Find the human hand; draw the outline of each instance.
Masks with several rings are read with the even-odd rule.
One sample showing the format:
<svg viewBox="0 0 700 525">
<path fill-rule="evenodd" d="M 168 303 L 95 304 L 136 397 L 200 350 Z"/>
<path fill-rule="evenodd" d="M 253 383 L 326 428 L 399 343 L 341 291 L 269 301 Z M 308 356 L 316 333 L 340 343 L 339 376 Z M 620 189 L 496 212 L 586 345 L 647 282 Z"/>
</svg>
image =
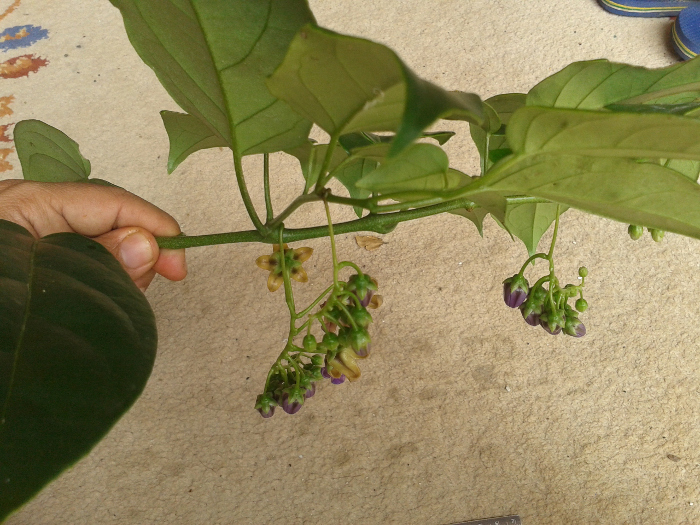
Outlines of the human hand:
<svg viewBox="0 0 700 525">
<path fill-rule="evenodd" d="M 48 183 L 18 180 L 0 180 L 0 218 L 16 223 L 24 227 L 37 239 L 58 232 L 74 232 L 91 238 L 102 245 L 118 260 L 137 286 L 144 292 L 157 273 L 173 281 L 183 280 L 187 273 L 185 250 L 160 250 L 154 236 L 174 236 L 180 233 L 179 225 L 172 217 L 152 204 L 120 188 L 84 183 Z"/>
</svg>

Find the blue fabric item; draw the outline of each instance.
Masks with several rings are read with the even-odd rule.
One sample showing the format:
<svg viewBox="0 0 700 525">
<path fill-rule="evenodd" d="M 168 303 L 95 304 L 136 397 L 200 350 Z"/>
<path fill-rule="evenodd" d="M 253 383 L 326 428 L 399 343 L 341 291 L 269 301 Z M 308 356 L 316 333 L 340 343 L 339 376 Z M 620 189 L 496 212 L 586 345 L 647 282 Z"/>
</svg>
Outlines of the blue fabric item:
<svg viewBox="0 0 700 525">
<path fill-rule="evenodd" d="M 696 57 L 700 52 L 700 4 L 689 8 L 682 11 L 674 22 L 672 28 L 672 43 L 675 50 L 682 59 L 686 60 Z"/>
<path fill-rule="evenodd" d="M 598 0 L 599 4 L 607 11 L 618 15 L 638 17 L 670 17 L 677 16 L 685 9 L 691 6 L 700 4 L 699 0 L 679 0 L 675 1 L 669 0 Z"/>
</svg>

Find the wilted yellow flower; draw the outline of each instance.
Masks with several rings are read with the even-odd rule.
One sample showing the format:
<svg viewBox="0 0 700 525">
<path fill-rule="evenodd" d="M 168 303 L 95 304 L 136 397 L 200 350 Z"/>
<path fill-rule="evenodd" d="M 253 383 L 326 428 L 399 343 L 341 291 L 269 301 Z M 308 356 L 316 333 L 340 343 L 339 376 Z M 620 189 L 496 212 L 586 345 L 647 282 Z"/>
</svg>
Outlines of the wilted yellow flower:
<svg viewBox="0 0 700 525">
<path fill-rule="evenodd" d="M 281 256 L 282 252 L 278 244 L 274 244 L 272 255 L 264 255 L 257 258 L 256 265 L 260 268 L 270 272 L 267 284 L 269 291 L 274 292 L 283 284 L 284 280 L 282 272 Z M 313 249 L 308 247 L 293 249 L 289 248 L 285 243 L 283 247 L 286 266 L 292 279 L 302 283 L 308 281 L 308 277 L 302 265 L 302 263 L 309 259 L 313 253 Z"/>
<path fill-rule="evenodd" d="M 360 378 L 361 372 L 356 362 L 358 358 L 357 354 L 350 348 L 344 348 L 332 359 L 326 361 L 326 365 L 327 371 L 331 377 L 339 378 L 343 375 L 350 381 L 354 381 Z"/>
</svg>

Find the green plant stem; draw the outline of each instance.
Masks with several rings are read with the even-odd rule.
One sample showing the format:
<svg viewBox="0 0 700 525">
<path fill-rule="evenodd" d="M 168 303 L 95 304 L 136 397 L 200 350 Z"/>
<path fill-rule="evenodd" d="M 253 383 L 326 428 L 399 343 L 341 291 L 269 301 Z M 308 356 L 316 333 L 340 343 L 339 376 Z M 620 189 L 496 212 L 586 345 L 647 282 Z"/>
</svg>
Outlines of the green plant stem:
<svg viewBox="0 0 700 525">
<path fill-rule="evenodd" d="M 325 199 L 324 202 L 325 210 L 328 223 L 328 229 L 331 246 L 333 269 L 333 278 L 334 288 L 338 288 L 338 265 L 334 233 L 333 229 L 333 225 L 330 213 L 330 209 L 327 201 Z"/>
<path fill-rule="evenodd" d="M 459 199 L 429 207 L 387 214 L 371 214 L 356 220 L 335 224 L 333 227 L 335 235 L 360 231 L 370 231 L 378 233 L 389 233 L 397 223 L 429 216 L 473 205 L 468 199 Z M 192 236 L 156 237 L 159 247 L 165 249 L 176 249 L 246 242 L 253 242 L 274 244 L 279 242 L 275 234 L 264 235 L 257 231 L 246 231 Z M 283 242 L 294 242 L 307 239 L 323 237 L 329 235 L 328 225 L 314 227 L 294 229 L 284 229 Z"/>
<path fill-rule="evenodd" d="M 343 261 L 338 264 L 338 270 L 340 270 L 345 267 L 350 267 L 354 269 L 360 277 L 364 274 L 363 273 L 359 267 L 354 263 L 350 261 Z"/>
<path fill-rule="evenodd" d="M 267 230 L 260 220 L 249 195 L 244 177 L 241 158 L 236 154 L 234 152 L 234 165 L 235 173 L 240 192 L 244 205 L 251 220 L 255 228 L 259 232 L 264 232 Z"/>
<path fill-rule="evenodd" d="M 547 255 L 543 253 L 538 253 L 528 258 L 524 264 L 523 264 L 519 273 L 522 276 L 527 266 L 537 258 L 548 259 Z"/>
<path fill-rule="evenodd" d="M 281 256 L 280 259 L 280 263 L 282 267 L 282 272 L 284 284 L 285 299 L 290 312 L 291 320 L 291 325 L 290 336 L 295 327 L 296 315 L 295 301 L 294 300 L 289 273 L 286 267 L 286 256 L 284 246 L 283 233 L 284 229 L 282 224 L 278 232 L 278 243 Z"/>
<path fill-rule="evenodd" d="M 282 211 L 278 217 L 268 223 L 268 229 L 274 229 L 293 213 L 297 209 L 304 204 L 321 200 L 320 196 L 312 193 L 299 196 Z"/>
<path fill-rule="evenodd" d="M 553 259 L 553 254 L 556 242 L 558 231 L 560 216 L 560 205 L 557 203 L 555 223 L 552 240 L 551 242 L 549 251 L 546 257 L 549 261 L 550 279 L 550 284 L 548 292 L 550 303 L 554 308 L 555 305 L 553 297 L 553 289 L 556 282 L 555 271 Z"/>
<path fill-rule="evenodd" d="M 336 133 L 331 136 L 321 169 L 319 173 L 319 177 L 314 189 L 314 193 L 320 193 L 324 188 L 330 177 L 326 177 L 335 149 L 338 143 L 339 135 Z"/>
<path fill-rule="evenodd" d="M 334 229 L 335 234 L 342 234 L 361 231 L 368 231 L 385 234 L 391 231 L 398 223 L 417 219 L 450 211 L 454 209 L 465 208 L 471 209 L 477 207 L 474 202 L 466 198 L 460 198 L 425 207 L 391 213 L 371 214 L 356 220 L 335 224 Z M 177 249 L 248 242 L 252 242 L 273 244 L 278 242 L 275 234 L 251 230 L 192 236 L 156 237 L 159 247 L 163 249 Z M 284 242 L 291 242 L 328 236 L 329 232 L 327 225 L 314 227 L 284 230 Z M 296 199 L 283 214 L 289 215 L 303 203 L 321 200 L 320 196 L 313 194 L 308 194 Z M 545 199 L 521 196 L 507 198 L 508 202 L 514 204 L 551 202 Z M 327 202 L 337 202 L 354 206 L 356 199 L 350 199 L 328 195 Z M 279 225 L 276 218 L 272 223 L 268 224 L 268 231 Z"/>
<path fill-rule="evenodd" d="M 319 295 L 315 301 L 310 304 L 307 308 L 296 314 L 297 319 L 302 317 L 308 314 L 325 296 L 333 290 L 334 286 L 335 285 L 331 285 L 323 292 Z"/>
<path fill-rule="evenodd" d="M 263 156 L 263 177 L 265 198 L 266 212 L 266 222 L 269 223 L 273 220 L 274 216 L 271 200 L 269 178 L 269 154 L 265 153 Z"/>
</svg>

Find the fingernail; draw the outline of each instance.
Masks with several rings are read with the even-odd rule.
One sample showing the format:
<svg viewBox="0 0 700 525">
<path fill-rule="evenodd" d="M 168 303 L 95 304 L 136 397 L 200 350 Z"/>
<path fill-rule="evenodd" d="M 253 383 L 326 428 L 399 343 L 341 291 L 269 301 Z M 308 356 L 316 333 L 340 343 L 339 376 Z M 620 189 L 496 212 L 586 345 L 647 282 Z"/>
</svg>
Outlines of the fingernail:
<svg viewBox="0 0 700 525">
<path fill-rule="evenodd" d="M 153 261 L 153 250 L 149 241 L 143 234 L 136 232 L 127 236 L 120 244 L 120 257 L 125 266 L 131 269 L 137 269 Z"/>
</svg>

